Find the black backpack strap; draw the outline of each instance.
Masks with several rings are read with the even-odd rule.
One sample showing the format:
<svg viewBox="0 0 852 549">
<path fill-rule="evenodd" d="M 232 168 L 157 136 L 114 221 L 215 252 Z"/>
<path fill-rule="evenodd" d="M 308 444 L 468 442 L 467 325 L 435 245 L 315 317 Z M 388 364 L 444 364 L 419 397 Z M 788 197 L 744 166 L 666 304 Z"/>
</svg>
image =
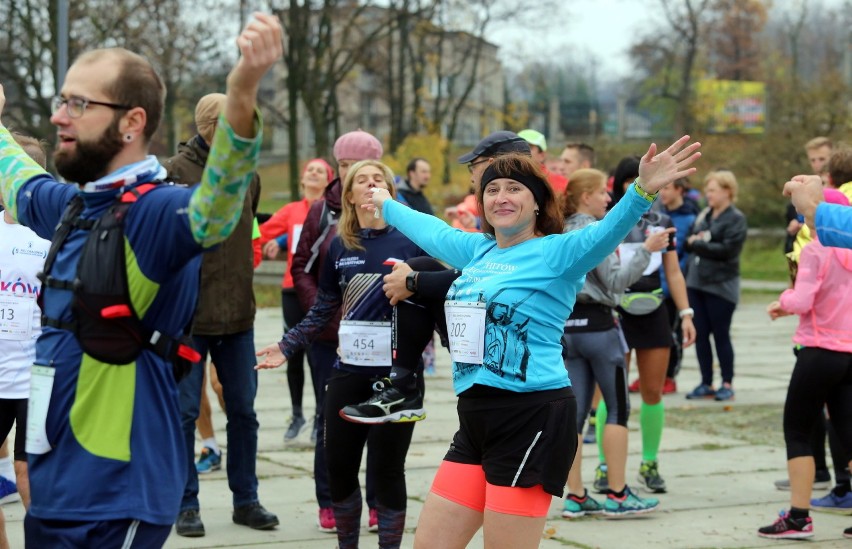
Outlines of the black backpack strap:
<svg viewBox="0 0 852 549">
<path fill-rule="evenodd" d="M 90 229 L 95 224 L 95 220 L 84 220 L 79 217 L 85 207 L 81 196 L 77 195 L 68 203 L 54 234 L 42 271 L 38 273 L 37 278 L 42 282 L 42 289 L 39 293 L 37 300 L 39 308 L 44 312 L 44 288 L 51 288 L 69 290 L 75 290 L 75 281 L 67 281 L 55 279 L 50 274 L 58 253 L 74 228 Z M 73 331 L 76 327 L 74 322 L 63 322 L 57 319 L 50 318 L 43 314 L 41 319 L 42 325 L 62 329 Z"/>
<path fill-rule="evenodd" d="M 60 222 L 57 226 L 42 270 L 38 277 L 44 284 L 44 279 L 49 275 L 59 251 L 73 228 L 77 227 L 82 222 L 87 221 L 91 223 L 90 228 L 94 225 L 94 220 L 81 220 L 80 215 L 84 208 L 82 197 L 77 194 L 68 204 L 63 214 Z"/>
</svg>

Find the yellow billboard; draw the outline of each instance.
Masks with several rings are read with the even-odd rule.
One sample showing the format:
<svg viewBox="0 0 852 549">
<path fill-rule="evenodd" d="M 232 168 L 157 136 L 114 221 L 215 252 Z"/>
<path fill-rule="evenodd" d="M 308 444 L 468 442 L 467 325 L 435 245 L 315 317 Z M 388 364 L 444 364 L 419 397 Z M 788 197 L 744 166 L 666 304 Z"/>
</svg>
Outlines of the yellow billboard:
<svg viewBox="0 0 852 549">
<path fill-rule="evenodd" d="M 705 79 L 699 81 L 697 86 L 696 117 L 698 122 L 709 133 L 759 134 L 764 132 L 766 120 L 766 90 L 764 82 Z"/>
</svg>

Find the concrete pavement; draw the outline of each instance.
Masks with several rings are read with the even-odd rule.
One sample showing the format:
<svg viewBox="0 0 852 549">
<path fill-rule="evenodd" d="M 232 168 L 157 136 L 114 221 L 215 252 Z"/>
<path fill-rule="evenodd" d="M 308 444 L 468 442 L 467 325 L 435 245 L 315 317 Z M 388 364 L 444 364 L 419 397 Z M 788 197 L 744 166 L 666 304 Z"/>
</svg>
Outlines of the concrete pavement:
<svg viewBox="0 0 852 549">
<path fill-rule="evenodd" d="M 541 547 L 662 548 L 710 547 L 739 548 L 797 544 L 757 538 L 756 528 L 771 522 L 778 510 L 787 507 L 787 493 L 774 490 L 773 481 L 786 476 L 784 447 L 684 429 L 666 428 L 660 455 L 660 468 L 670 492 L 662 495 L 660 511 L 642 518 L 617 520 L 590 518 L 569 521 L 560 518 L 561 501 L 554 498 Z M 166 548 L 275 547 L 298 549 L 334 548 L 336 536 L 317 531 L 312 465 L 313 455 L 306 429 L 297 445 L 285 446 L 282 438 L 289 415 L 289 400 L 285 370 L 261 371 L 257 408 L 260 425 L 258 467 L 260 501 L 279 516 L 282 525 L 276 530 L 261 533 L 231 523 L 231 499 L 224 470 L 201 476 L 201 514 L 208 535 L 192 539 L 171 535 Z M 736 400 L 728 405 L 731 415 L 757 404 L 777 406 L 777 430 L 781 431 L 781 411 L 793 361 L 789 342 L 797 319 L 789 318 L 770 323 L 763 310 L 771 296 L 747 299 L 735 313 L 733 332 L 737 355 Z M 411 547 L 417 518 L 433 476 L 457 425 L 446 350 L 438 349 L 437 376 L 427 378 L 427 419 L 417 425 L 407 462 L 409 505 L 403 547 Z M 679 379 L 680 393 L 664 397 L 671 418 L 683 410 L 724 406 L 720 403 L 685 401 L 684 394 L 700 381 L 693 349 L 688 349 Z M 851 547 L 852 541 L 842 539 L 842 530 L 852 525 L 852 518 L 813 512 L 818 547 Z M 258 347 L 279 339 L 281 331 L 281 315 L 278 309 L 259 310 L 256 326 Z M 634 394 L 627 482 L 634 480 L 641 458 L 641 439 L 638 430 L 639 398 Z M 11 547 L 23 547 L 22 523 L 23 511 L 20 504 L 4 505 Z M 595 445 L 584 445 L 583 475 L 590 485 L 597 459 Z M 213 415 L 220 444 L 225 444 L 225 417 L 217 408 Z M 367 532 L 365 511 L 362 547 L 376 547 L 378 537 Z M 305 389 L 305 410 L 313 411 L 310 382 Z M 469 547 L 483 547 L 479 533 Z"/>
</svg>

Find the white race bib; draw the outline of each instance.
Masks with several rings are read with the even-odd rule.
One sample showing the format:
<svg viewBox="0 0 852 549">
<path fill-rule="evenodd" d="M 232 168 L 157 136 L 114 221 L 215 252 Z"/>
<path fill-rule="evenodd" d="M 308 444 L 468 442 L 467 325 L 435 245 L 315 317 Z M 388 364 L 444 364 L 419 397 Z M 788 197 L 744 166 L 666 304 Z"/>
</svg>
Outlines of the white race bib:
<svg viewBox="0 0 852 549">
<path fill-rule="evenodd" d="M 15 295 L 4 295 L 0 297 L 0 339 L 9 340 L 28 340 L 32 338 L 33 313 L 35 299 L 28 295 L 21 296 Z"/>
<path fill-rule="evenodd" d="M 482 364 L 484 356 L 484 343 L 486 308 L 485 303 L 473 302 L 447 301 L 444 308 L 446 317 L 451 356 L 453 361 L 470 364 Z"/>
<path fill-rule="evenodd" d="M 392 352 L 391 348 L 392 330 L 390 322 L 370 321 L 358 321 L 344 320 L 340 322 L 339 337 L 342 363 L 360 366 L 385 367 L 390 366 L 392 361 Z"/>
<path fill-rule="evenodd" d="M 303 227 L 303 224 L 293 225 L 290 237 L 290 253 L 295 255 L 300 238 Z"/>
<path fill-rule="evenodd" d="M 55 368 L 46 366 L 33 365 L 30 383 L 30 394 L 28 404 L 26 432 L 26 452 L 34 454 L 45 454 L 52 449 L 48 441 L 46 433 L 46 419 L 52 393 L 55 373 Z"/>
</svg>

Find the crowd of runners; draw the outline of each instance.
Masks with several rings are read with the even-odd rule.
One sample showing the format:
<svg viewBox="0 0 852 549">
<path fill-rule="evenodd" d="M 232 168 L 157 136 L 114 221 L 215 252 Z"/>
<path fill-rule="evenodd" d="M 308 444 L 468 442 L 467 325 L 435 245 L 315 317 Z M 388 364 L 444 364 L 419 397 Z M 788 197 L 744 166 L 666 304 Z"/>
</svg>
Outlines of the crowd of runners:
<svg viewBox="0 0 852 549">
<path fill-rule="evenodd" d="M 276 529 L 280 519 L 259 503 L 256 467 L 258 420 L 253 403 L 265 369 L 286 366 L 292 417 L 282 437 L 287 444 L 309 429 L 314 457 L 318 528 L 335 535 L 338 548 L 358 548 L 364 501 L 380 548 L 401 547 L 406 515 L 405 461 L 417 422 L 428 418 L 425 397 L 436 338 L 450 353 L 459 420 L 417 521 L 414 547 L 465 547 L 481 528 L 486 548 L 538 547 L 553 497 L 564 498 L 562 517 L 620 517 L 659 510 L 658 495 L 668 491 L 659 454 L 666 414 L 662 395 L 677 391 L 676 379 L 685 347 L 695 346 L 702 382 L 684 396 L 725 402 L 735 398 L 731 324 L 740 294 L 740 257 L 747 234 L 746 216 L 735 206 L 739 185 L 733 172 L 702 167 L 703 183 L 692 182 L 701 147 L 686 135 L 665 148 L 653 144 L 605 172 L 597 168 L 593 146 L 570 142 L 555 160 L 538 130 L 492 132 L 457 160 L 470 169 L 470 197 L 446 210 L 451 225 L 436 216 L 424 192 L 432 174 L 427 159 L 413 158 L 399 179 L 384 163 L 382 140 L 364 130 L 349 131 L 335 140 L 333 164 L 319 157 L 306 163 L 300 177 L 302 195 L 260 223 L 257 166 L 264 125 L 256 101 L 260 79 L 283 55 L 281 26 L 276 17 L 257 13 L 236 40 L 241 56 L 227 78 L 226 93 L 205 95 L 195 108 L 196 135 L 163 163 L 148 152 L 162 114 L 166 88 L 146 58 L 120 48 L 90 50 L 74 61 L 52 106 L 51 121 L 57 128 L 53 165 L 60 179 L 47 171 L 42 143 L 0 127 L 0 187 L 4 208 L 0 234 L 0 436 L 17 424 L 12 460 L 0 450 L 0 490 L 18 494 L 27 510 L 24 527 L 28 547 L 160 547 L 170 535 L 204 537 L 197 476 L 226 466 L 235 523 L 257 530 Z M 774 538 L 813 537 L 812 508 L 852 513 L 849 468 L 852 428 L 852 271 L 852 148 L 820 138 L 806 144 L 814 176 L 792 176 L 784 191 L 792 199 L 787 225 L 792 286 L 766 309 L 772 318 L 795 314 L 801 319 L 793 341 L 796 362 L 783 415 L 789 477 L 775 483 L 791 493 L 790 509 L 757 534 Z M 288 260 L 281 293 L 284 322 L 282 339 L 255 351 L 253 270 L 263 257 Z M 626 471 L 630 392 L 638 392 L 642 461 L 634 476 Z M 225 459 L 210 422 L 209 379 L 227 416 Z M 813 486 L 826 481 L 824 437 L 812 436 L 818 427 L 829 434 L 836 484 L 827 496 L 812 499 Z M 599 464 L 588 490 L 580 471 L 583 442 L 598 444 Z M 302 407 L 306 362 L 317 406 L 313 419 Z M 358 471 L 366 448 L 366 485 L 362 491 Z M 0 117 L 6 102 L 0 86 Z"/>
</svg>

